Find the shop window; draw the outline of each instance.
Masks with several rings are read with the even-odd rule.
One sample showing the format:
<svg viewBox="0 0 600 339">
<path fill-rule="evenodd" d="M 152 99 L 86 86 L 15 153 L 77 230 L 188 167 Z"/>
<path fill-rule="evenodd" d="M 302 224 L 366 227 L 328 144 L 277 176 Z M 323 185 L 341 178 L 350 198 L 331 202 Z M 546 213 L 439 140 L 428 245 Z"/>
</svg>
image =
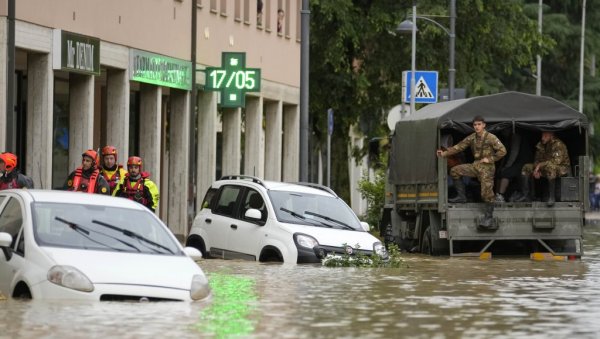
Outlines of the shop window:
<svg viewBox="0 0 600 339">
<path fill-rule="evenodd" d="M 139 151 L 140 129 L 139 131 L 140 121 L 140 91 L 130 91 L 130 105 L 129 110 L 130 114 L 129 119 L 129 154 L 140 154 Z"/>
<path fill-rule="evenodd" d="M 68 155 L 69 151 L 69 104 L 70 100 L 69 89 L 69 80 L 61 79 L 55 77 L 54 86 L 53 128 L 52 163 L 52 188 L 63 188 L 67 176 L 71 169 L 69 169 L 69 159 Z"/>
</svg>

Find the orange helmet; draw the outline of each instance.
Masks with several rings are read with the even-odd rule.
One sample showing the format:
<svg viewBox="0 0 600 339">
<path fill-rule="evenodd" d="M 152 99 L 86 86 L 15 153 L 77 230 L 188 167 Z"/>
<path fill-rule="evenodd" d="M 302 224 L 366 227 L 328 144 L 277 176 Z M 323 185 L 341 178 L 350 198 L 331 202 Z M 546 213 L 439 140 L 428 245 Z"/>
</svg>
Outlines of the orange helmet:
<svg viewBox="0 0 600 339">
<path fill-rule="evenodd" d="M 127 164 L 128 168 L 130 165 L 137 165 L 140 167 L 140 171 L 142 170 L 142 166 L 143 162 L 142 163 L 142 158 L 137 156 L 132 156 L 128 158 Z"/>
<path fill-rule="evenodd" d="M 117 160 L 117 151 L 116 147 L 108 145 L 103 148 L 102 149 L 102 156 L 110 155 L 114 155 L 115 159 L 116 162 Z"/>
<path fill-rule="evenodd" d="M 9 172 L 13 170 L 17 165 L 17 156 L 11 153 L 7 152 L 4 152 L 0 154 L 0 161 L 4 162 L 5 164 L 6 171 Z"/>
<path fill-rule="evenodd" d="M 92 158 L 93 162 L 94 160 L 94 165 L 98 165 L 98 154 L 95 150 L 91 149 L 88 149 L 88 150 L 83 153 L 82 152 L 82 157 L 86 157 L 85 156 Z"/>
</svg>

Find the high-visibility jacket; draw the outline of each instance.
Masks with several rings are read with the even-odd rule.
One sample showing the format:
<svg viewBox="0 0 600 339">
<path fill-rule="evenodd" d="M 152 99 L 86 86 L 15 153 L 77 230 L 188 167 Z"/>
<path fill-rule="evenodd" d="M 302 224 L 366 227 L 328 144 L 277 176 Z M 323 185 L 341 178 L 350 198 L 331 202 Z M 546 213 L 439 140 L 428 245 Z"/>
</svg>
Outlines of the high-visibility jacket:
<svg viewBox="0 0 600 339">
<path fill-rule="evenodd" d="M 117 186 L 114 196 L 124 197 L 142 204 L 154 212 L 157 208 L 160 197 L 159 191 L 155 183 L 149 179 L 149 174 L 143 171 L 137 180 L 130 178 L 129 172 L 125 177 L 123 183 Z"/>
<path fill-rule="evenodd" d="M 114 169 L 109 169 L 102 167 L 101 173 L 108 183 L 110 188 L 110 192 L 113 196 L 116 191 L 116 187 L 123 182 L 124 179 L 128 172 L 121 166 L 123 165 L 119 165 L 114 167 Z"/>
</svg>

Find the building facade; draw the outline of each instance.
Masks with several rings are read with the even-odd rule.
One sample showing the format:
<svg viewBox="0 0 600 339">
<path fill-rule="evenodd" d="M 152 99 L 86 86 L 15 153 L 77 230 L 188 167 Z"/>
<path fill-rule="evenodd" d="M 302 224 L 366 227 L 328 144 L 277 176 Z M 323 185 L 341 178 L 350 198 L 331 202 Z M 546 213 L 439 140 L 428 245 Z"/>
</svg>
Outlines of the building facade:
<svg viewBox="0 0 600 339">
<path fill-rule="evenodd" d="M 118 162 L 124 164 L 128 156 L 139 155 L 144 159 L 144 169 L 159 186 L 161 197 L 157 213 L 180 239 L 187 234 L 189 223 L 197 211 L 207 188 L 219 176 L 229 174 L 247 174 L 270 180 L 298 181 L 299 168 L 300 0 L 195 0 L 86 0 L 16 0 L 14 42 L 15 48 L 13 94 L 14 112 L 7 108 L 7 65 L 10 61 L 8 0 L 0 0 L 0 85 L 0 132 L 0 151 L 10 151 L 19 155 L 19 167 L 34 180 L 36 188 L 52 189 L 62 187 L 68 173 L 80 165 L 82 151 L 113 144 L 119 150 Z M 246 67 L 261 69 L 260 91 L 243 93 L 246 107 L 223 108 L 220 104 L 222 92 L 205 90 L 205 67 L 221 67 L 223 52 L 244 52 Z M 195 87 L 192 81 L 192 48 L 195 44 Z M 196 15 L 196 28 L 192 27 L 194 11 Z"/>
</svg>

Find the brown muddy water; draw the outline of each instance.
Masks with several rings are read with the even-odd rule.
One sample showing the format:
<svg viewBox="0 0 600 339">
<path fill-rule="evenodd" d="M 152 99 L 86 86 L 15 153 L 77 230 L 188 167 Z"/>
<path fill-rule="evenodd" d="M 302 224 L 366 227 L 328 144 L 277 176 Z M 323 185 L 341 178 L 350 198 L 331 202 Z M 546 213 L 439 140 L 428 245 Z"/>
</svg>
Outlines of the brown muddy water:
<svg viewBox="0 0 600 339">
<path fill-rule="evenodd" d="M 198 338 L 212 337 L 295 338 L 454 338 L 458 337 L 481 338 L 523 337 L 534 338 L 600 338 L 600 225 L 587 225 L 584 243 L 585 256 L 579 261 L 557 262 L 548 261 L 538 262 L 527 259 L 494 259 L 486 261 L 471 259 L 431 258 L 419 255 L 405 255 L 406 268 L 397 269 L 328 268 L 306 265 L 279 265 L 237 261 L 205 260 L 199 264 L 208 275 L 213 289 L 212 300 L 202 303 L 129 303 L 64 301 L 60 302 L 0 300 L 0 338 L 30 338 L 39 337 L 62 338 L 114 337 L 125 338 L 155 337 Z"/>
</svg>

